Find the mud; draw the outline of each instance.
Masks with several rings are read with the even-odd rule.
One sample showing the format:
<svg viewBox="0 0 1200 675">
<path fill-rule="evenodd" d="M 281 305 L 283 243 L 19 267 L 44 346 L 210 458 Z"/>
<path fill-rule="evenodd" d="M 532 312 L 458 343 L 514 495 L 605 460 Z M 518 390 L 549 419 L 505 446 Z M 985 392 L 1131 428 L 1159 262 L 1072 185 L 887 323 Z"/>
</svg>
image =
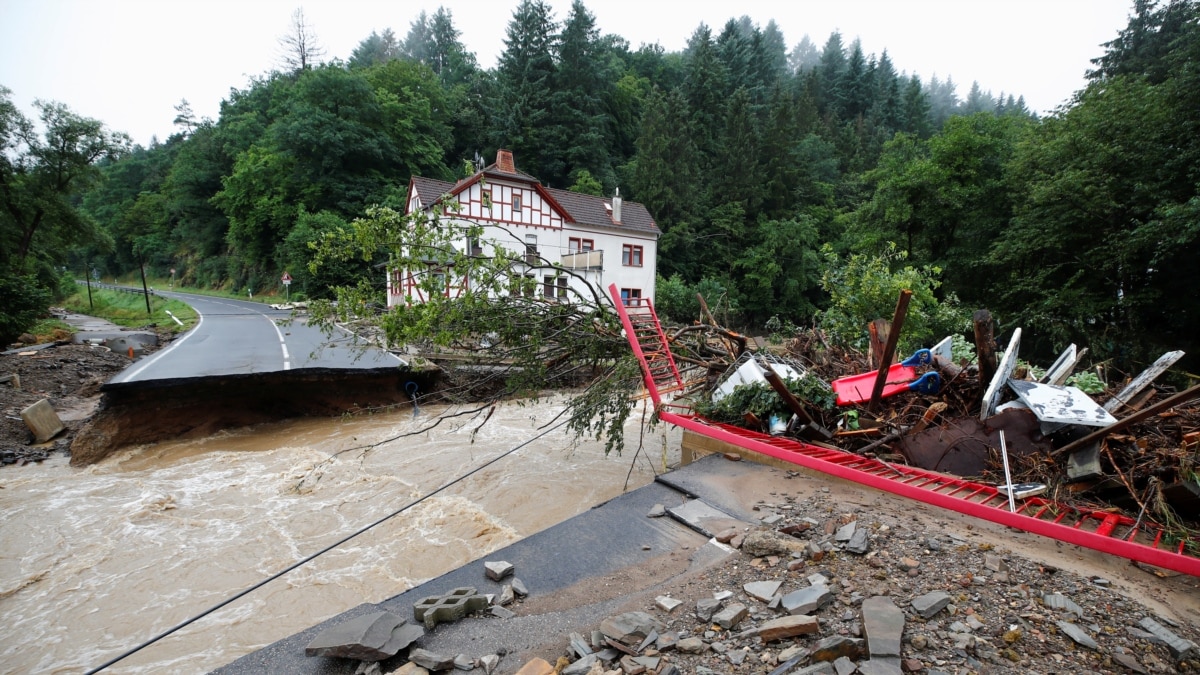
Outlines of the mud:
<svg viewBox="0 0 1200 675">
<path fill-rule="evenodd" d="M 100 387 L 103 397 L 99 411 L 79 431 L 70 445 L 72 466 L 87 466 L 124 447 L 176 438 L 202 438 L 221 430 L 298 417 L 332 416 L 411 403 L 410 391 L 429 392 L 436 375 L 431 371 L 412 372 L 391 368 L 345 370 L 341 369 L 314 368 L 253 374 L 110 384 Z"/>
</svg>

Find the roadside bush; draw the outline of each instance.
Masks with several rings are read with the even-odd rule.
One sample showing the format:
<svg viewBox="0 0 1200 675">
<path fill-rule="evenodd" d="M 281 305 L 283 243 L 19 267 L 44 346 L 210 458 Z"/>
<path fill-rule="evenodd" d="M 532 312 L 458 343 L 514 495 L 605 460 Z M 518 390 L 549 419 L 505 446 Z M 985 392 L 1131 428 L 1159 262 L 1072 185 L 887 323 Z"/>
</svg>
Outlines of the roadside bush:
<svg viewBox="0 0 1200 675">
<path fill-rule="evenodd" d="M 43 285 L 34 275 L 16 275 L 9 272 L 0 272 L 0 343 L 7 344 L 15 340 L 38 320 L 46 311 L 53 297 L 52 290 Z"/>
</svg>

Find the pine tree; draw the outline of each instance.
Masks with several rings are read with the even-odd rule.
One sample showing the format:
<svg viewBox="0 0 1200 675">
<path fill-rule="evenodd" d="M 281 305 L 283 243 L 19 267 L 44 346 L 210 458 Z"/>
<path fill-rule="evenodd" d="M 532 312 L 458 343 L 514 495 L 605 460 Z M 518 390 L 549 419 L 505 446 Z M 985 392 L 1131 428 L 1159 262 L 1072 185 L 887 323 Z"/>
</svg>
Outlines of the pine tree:
<svg viewBox="0 0 1200 675">
<path fill-rule="evenodd" d="M 496 79 L 499 89 L 499 105 L 493 109 L 493 146 L 513 149 L 520 167 L 525 171 L 540 178 L 563 175 L 564 162 L 561 157 L 561 148 L 545 141 L 545 136 L 554 134 L 546 126 L 551 105 L 551 94 L 556 70 L 554 59 L 557 25 L 553 18 L 550 6 L 543 0 L 522 0 L 507 27 L 504 52 L 500 56 Z"/>
<path fill-rule="evenodd" d="M 613 82 L 604 70 L 606 63 L 594 16 L 588 11 L 581 0 L 575 0 L 564 24 L 558 48 L 558 64 L 553 97 L 553 125 L 559 133 L 557 141 L 564 149 L 565 170 L 569 175 L 583 169 L 609 187 L 614 187 L 616 182 L 608 149 L 613 143 L 612 116 L 606 114 L 613 96 Z M 567 175 L 553 177 L 557 180 L 565 180 Z"/>
</svg>

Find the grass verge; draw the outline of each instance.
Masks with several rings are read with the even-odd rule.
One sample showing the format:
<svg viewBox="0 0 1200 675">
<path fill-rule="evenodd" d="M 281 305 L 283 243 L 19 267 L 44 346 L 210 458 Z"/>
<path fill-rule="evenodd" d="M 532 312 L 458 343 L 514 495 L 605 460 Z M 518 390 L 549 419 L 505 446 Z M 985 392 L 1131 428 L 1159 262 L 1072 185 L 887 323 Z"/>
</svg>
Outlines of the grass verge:
<svg viewBox="0 0 1200 675">
<path fill-rule="evenodd" d="M 150 297 L 151 313 L 147 314 L 145 297 L 140 293 L 130 293 L 92 288 L 90 304 L 87 290 L 83 289 L 66 299 L 62 305 L 69 311 L 105 319 L 115 324 L 132 328 L 139 328 L 152 324 L 169 329 L 176 334 L 194 327 L 198 316 L 188 305 L 180 301 L 153 296 Z M 182 326 L 171 318 L 171 313 L 183 323 Z"/>
</svg>

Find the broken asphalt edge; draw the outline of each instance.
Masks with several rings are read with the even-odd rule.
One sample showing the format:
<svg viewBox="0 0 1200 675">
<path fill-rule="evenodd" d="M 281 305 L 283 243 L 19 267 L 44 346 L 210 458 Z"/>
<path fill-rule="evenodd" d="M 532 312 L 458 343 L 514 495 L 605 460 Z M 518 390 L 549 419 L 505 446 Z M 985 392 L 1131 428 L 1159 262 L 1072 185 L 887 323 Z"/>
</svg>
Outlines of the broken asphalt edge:
<svg viewBox="0 0 1200 675">
<path fill-rule="evenodd" d="M 454 623 L 442 624 L 417 642 L 422 648 L 452 654 L 466 652 L 472 657 L 504 650 L 515 655 L 562 638 L 572 630 L 592 629 L 635 595 L 680 575 L 722 561 L 733 552 L 725 546 L 709 545 L 706 538 L 670 518 L 651 518 L 646 515 L 657 504 L 675 506 L 695 496 L 751 525 L 758 517 L 739 506 L 737 498 L 727 493 L 729 472 L 772 471 L 770 467 L 745 462 L 731 463 L 714 454 L 658 477 L 655 482 L 618 496 L 558 524 L 520 540 L 379 603 L 365 603 L 240 658 L 212 672 L 218 675 L 239 675 L 289 673 L 296 675 L 351 675 L 359 663 L 355 660 L 304 656 L 305 647 L 320 631 L 364 614 L 384 609 L 413 622 L 413 605 L 424 598 L 445 594 L 459 587 L 474 586 L 480 594 L 499 593 L 502 584 L 488 579 L 483 568 L 485 560 L 507 560 L 515 565 L 517 575 L 529 586 L 527 602 L 550 596 L 569 587 L 651 561 L 672 552 L 681 553 L 678 572 L 647 587 L 630 586 L 611 598 L 558 611 L 503 619 L 474 616 Z M 403 653 L 380 663 L 386 671 L 405 662 Z"/>
</svg>

